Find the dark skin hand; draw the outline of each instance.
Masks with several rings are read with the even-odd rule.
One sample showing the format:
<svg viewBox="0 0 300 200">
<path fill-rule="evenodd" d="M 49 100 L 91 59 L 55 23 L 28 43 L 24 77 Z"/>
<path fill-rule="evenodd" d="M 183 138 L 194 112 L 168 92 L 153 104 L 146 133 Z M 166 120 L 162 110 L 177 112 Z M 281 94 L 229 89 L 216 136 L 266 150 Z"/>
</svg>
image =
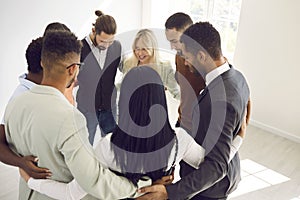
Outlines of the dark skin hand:
<svg viewBox="0 0 300 200">
<path fill-rule="evenodd" d="M 0 125 L 0 153 L 1 151 L 0 157 L 0 161 L 6 164 L 14 166 L 21 168 L 31 177 L 38 179 L 44 179 L 50 177 L 52 175 L 49 169 L 45 168 L 41 168 L 37 167 L 37 164 L 38 160 L 36 157 L 32 156 L 20 156 L 15 153 L 10 149 L 6 139 L 5 133 L 5 129 L 4 125 Z"/>
<path fill-rule="evenodd" d="M 250 97 L 247 104 L 246 122 L 246 125 L 248 125 L 250 120 L 251 112 L 251 102 Z"/>
<path fill-rule="evenodd" d="M 154 183 L 153 181 L 153 185 L 157 185 L 160 184 L 164 185 L 168 185 L 172 183 L 174 179 L 174 170 L 171 175 L 165 176 L 160 179 L 155 181 Z"/>
<path fill-rule="evenodd" d="M 245 115 L 240 129 L 238 135 L 244 139 L 246 134 L 246 128 L 248 125 L 250 120 L 251 108 L 251 103 L 250 98 L 248 101 Z"/>
<path fill-rule="evenodd" d="M 159 200 L 163 199 L 167 199 L 167 193 L 165 187 L 165 185 L 168 185 L 172 183 L 174 179 L 174 170 L 171 175 L 165 176 L 158 180 L 154 182 L 153 181 L 153 185 L 148 187 L 144 187 L 138 190 L 138 192 L 143 194 L 144 192 L 144 195 L 137 198 L 137 200 L 155 199 L 159 199 Z"/>
<path fill-rule="evenodd" d="M 161 184 L 157 184 L 159 185 L 154 185 L 146 187 L 144 187 L 138 190 L 139 193 L 145 193 L 144 195 L 137 198 L 135 199 L 138 200 L 164 200 L 168 199 L 168 195 L 165 186 Z"/>
</svg>

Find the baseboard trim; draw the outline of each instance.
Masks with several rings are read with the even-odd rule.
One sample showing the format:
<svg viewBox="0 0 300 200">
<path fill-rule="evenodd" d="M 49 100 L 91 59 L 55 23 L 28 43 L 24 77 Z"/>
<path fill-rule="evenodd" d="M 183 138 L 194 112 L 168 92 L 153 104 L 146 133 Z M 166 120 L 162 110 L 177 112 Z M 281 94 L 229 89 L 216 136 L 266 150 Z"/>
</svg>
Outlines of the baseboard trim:
<svg viewBox="0 0 300 200">
<path fill-rule="evenodd" d="M 300 143 L 300 137 L 298 136 L 296 136 L 290 133 L 279 129 L 265 124 L 251 119 L 250 122 L 250 124 L 254 126 L 262 129 L 274 134 L 285 138 L 295 142 Z"/>
</svg>

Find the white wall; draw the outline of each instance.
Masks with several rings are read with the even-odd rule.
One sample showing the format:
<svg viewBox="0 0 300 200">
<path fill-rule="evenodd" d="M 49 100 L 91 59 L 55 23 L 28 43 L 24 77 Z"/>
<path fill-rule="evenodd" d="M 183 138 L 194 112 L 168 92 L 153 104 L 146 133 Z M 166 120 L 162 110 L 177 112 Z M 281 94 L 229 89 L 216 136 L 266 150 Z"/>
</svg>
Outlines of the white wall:
<svg viewBox="0 0 300 200">
<path fill-rule="evenodd" d="M 246 75 L 249 84 L 251 88 L 251 98 L 253 103 L 252 118 L 252 124 L 271 131 L 275 133 L 300 142 L 300 125 L 299 121 L 300 111 L 300 66 L 299 62 L 300 28 L 299 24 L 300 14 L 300 0 L 243 0 L 240 21 L 237 44 L 234 60 L 235 65 Z"/>
<path fill-rule="evenodd" d="M 54 0 L 50 1 L 30 0 L 23 1 L 15 0 L 11 0 L 1 4 L 0 21 L 1 32 L 0 45 L 1 43 L 0 56 L 0 116 L 2 116 L 7 102 L 11 94 L 17 85 L 18 81 L 17 77 L 22 73 L 26 72 L 27 68 L 25 57 L 25 51 L 31 40 L 42 35 L 45 28 L 48 23 L 56 21 L 64 23 L 81 39 L 91 31 L 92 24 L 96 18 L 94 11 L 99 8 L 106 14 L 112 15 L 116 21 L 118 26 L 117 35 L 129 30 L 141 28 L 141 0 L 128 0 L 124 1 L 112 0 L 87 0 L 83 1 L 73 0 Z"/>
</svg>

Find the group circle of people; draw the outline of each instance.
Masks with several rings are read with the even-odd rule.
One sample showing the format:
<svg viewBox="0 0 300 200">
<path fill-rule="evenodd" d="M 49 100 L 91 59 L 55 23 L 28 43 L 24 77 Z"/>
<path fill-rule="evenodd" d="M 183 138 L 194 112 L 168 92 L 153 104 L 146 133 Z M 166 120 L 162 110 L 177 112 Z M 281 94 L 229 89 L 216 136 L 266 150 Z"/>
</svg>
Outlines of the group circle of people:
<svg viewBox="0 0 300 200">
<path fill-rule="evenodd" d="M 117 24 L 112 16 L 96 11 L 97 18 L 90 33 L 80 41 L 66 25 L 56 22 L 48 25 L 43 36 L 33 40 L 25 51 L 29 72 L 19 77 L 20 84 L 15 91 L 8 104 L 0 128 L 1 152 L 0 161 L 20 168 L 21 178 L 18 199 L 121 199 L 136 198 L 140 200 L 147 199 L 184 199 L 207 200 L 227 199 L 228 195 L 237 188 L 240 178 L 240 163 L 238 152 L 244 138 L 250 114 L 249 88 L 243 75 L 231 65 L 222 53 L 220 36 L 217 30 L 208 22 L 193 23 L 189 15 L 181 12 L 172 15 L 165 21 L 165 34 L 172 47 L 177 53 L 175 58 L 176 70 L 174 71 L 170 62 L 163 59 L 159 52 L 156 36 L 150 29 L 140 29 L 134 39 L 131 56 L 123 58 L 121 43 L 115 39 Z M 174 98 L 179 100 L 178 119 L 174 129 L 170 125 L 165 91 L 170 92 Z M 124 74 L 119 89 L 118 103 L 115 79 L 118 70 Z M 174 168 L 180 164 L 180 180 L 174 183 Z M 98 125 L 101 136 L 100 140 L 94 144 Z M 73 87 L 79 87 L 75 99 L 73 95 Z"/>
</svg>

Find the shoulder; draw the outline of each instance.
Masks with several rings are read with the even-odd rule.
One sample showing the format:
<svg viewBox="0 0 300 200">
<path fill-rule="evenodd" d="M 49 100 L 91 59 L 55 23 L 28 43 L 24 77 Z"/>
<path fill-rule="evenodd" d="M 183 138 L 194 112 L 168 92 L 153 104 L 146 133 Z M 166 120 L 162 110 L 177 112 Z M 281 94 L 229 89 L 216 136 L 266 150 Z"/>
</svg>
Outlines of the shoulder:
<svg viewBox="0 0 300 200">
<path fill-rule="evenodd" d="M 68 102 L 63 104 L 62 105 L 61 109 L 63 109 L 65 111 L 63 115 L 65 119 L 65 121 L 69 121 L 75 125 L 76 126 L 80 124 L 84 124 L 85 120 L 85 118 L 83 114 L 75 107 Z"/>
<path fill-rule="evenodd" d="M 23 85 L 21 84 L 19 84 L 13 93 L 10 99 L 13 99 L 28 91 L 29 91 L 29 89 Z"/>
<path fill-rule="evenodd" d="M 223 84 L 224 84 L 226 88 L 228 93 L 233 94 L 231 93 L 236 93 L 240 94 L 245 93 L 243 92 L 249 93 L 249 87 L 245 77 L 244 76 L 241 72 L 231 66 L 231 69 L 226 73 L 222 76 L 223 80 Z"/>
<path fill-rule="evenodd" d="M 7 116 L 11 116 L 9 115 L 13 114 L 17 115 L 18 113 L 19 112 L 14 112 L 15 110 L 19 110 L 25 106 L 28 102 L 30 102 L 31 97 L 27 98 L 25 97 L 28 92 L 29 94 L 28 90 L 24 90 L 23 92 L 20 92 L 20 90 L 18 90 L 19 92 L 18 93 L 16 89 L 13 94 L 9 100 L 6 106 L 4 115 Z"/>
<path fill-rule="evenodd" d="M 121 59 L 121 55 L 122 51 L 121 45 L 119 41 L 115 40 L 109 47 L 107 50 L 106 56 L 107 56 L 106 58 L 111 60 L 112 61 L 119 59 Z"/>
<path fill-rule="evenodd" d="M 132 56 L 125 58 L 123 64 L 123 73 L 125 74 L 131 69 L 134 67 L 136 67 L 137 63 L 135 63 L 135 60 L 133 56 Z"/>
<path fill-rule="evenodd" d="M 116 40 L 115 39 L 112 45 L 116 46 L 121 47 L 121 45 L 120 41 Z"/>
<path fill-rule="evenodd" d="M 120 50 L 121 50 L 121 44 L 118 40 L 114 40 L 112 44 L 109 48 L 109 49 Z"/>
<path fill-rule="evenodd" d="M 245 78 L 243 74 L 238 70 L 231 65 L 230 66 L 229 64 L 230 68 L 227 72 L 227 73 L 222 74 L 223 78 L 234 78 L 233 80 L 239 81 L 240 80 L 245 80 Z"/>
<path fill-rule="evenodd" d="M 89 45 L 86 38 L 83 38 L 81 41 L 81 42 L 83 46 L 82 45 L 82 50 L 84 50 L 89 49 Z"/>
<path fill-rule="evenodd" d="M 90 47 L 85 38 L 81 40 L 83 47 L 82 45 L 81 54 L 81 61 L 83 61 L 91 51 Z"/>
</svg>

